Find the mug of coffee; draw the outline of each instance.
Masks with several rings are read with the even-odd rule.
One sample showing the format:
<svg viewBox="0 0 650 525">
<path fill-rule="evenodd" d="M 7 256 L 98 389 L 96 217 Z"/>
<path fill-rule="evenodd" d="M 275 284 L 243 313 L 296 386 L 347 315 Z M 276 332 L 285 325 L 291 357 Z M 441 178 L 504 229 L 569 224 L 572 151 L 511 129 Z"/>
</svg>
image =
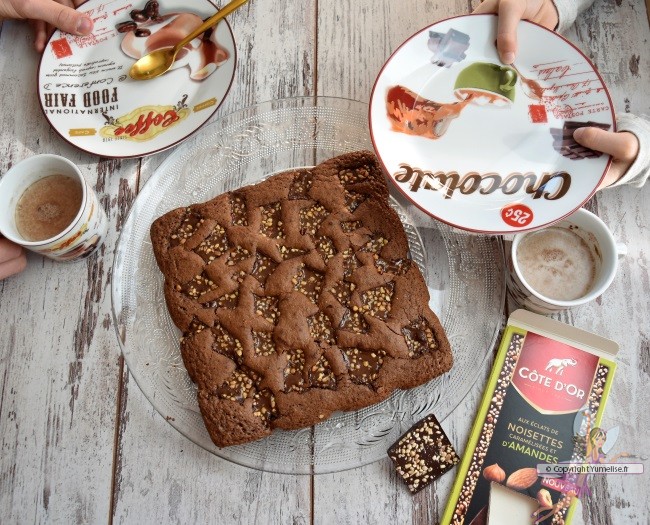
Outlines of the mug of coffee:
<svg viewBox="0 0 650 525">
<path fill-rule="evenodd" d="M 617 270 L 619 256 L 626 253 L 625 246 L 617 243 L 611 232 L 601 219 L 587 210 L 581 208 L 569 217 L 552 226 L 538 230 L 515 235 L 507 257 L 508 271 L 508 293 L 518 304 L 531 311 L 547 314 L 584 304 L 600 296 L 612 282 Z"/>
<path fill-rule="evenodd" d="M 69 261 L 87 257 L 101 245 L 107 233 L 108 220 L 95 192 L 85 180 L 77 166 L 65 158 L 50 154 L 42 154 L 27 158 L 10 169 L 0 180 L 0 233 L 9 240 L 30 250 L 58 261 Z"/>
<path fill-rule="evenodd" d="M 465 99 L 469 96 L 481 98 L 488 96 L 490 102 L 496 102 L 498 101 L 507 103 L 514 102 L 515 98 L 515 86 L 518 79 L 517 73 L 512 67 L 491 63 L 481 62 L 477 62 L 465 67 L 458 75 L 454 87 L 454 92 L 458 98 Z"/>
</svg>

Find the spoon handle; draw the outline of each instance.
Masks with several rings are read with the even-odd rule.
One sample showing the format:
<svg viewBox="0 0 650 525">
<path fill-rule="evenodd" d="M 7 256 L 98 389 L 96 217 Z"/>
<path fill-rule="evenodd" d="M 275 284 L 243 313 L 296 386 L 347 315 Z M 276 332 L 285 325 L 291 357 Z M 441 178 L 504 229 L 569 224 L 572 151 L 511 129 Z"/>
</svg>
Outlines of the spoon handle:
<svg viewBox="0 0 650 525">
<path fill-rule="evenodd" d="M 222 8 L 215 14 L 209 18 L 195 30 L 188 35 L 174 46 L 174 51 L 177 52 L 194 39 L 216 24 L 216 23 L 248 1 L 249 0 L 233 0 Z"/>
</svg>

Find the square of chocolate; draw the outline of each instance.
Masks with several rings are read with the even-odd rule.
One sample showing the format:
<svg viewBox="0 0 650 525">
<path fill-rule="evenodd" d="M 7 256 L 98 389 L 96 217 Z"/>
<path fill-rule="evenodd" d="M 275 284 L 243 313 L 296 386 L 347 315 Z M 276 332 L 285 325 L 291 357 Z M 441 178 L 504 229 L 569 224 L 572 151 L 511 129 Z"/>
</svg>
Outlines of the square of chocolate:
<svg viewBox="0 0 650 525">
<path fill-rule="evenodd" d="M 460 460 L 453 447 L 434 415 L 431 414 L 415 424 L 396 442 L 389 448 L 388 454 L 395 466 L 396 471 L 406 484 L 411 493 L 415 494 L 437 479 L 457 464 Z"/>
<path fill-rule="evenodd" d="M 586 158 L 597 158 L 601 156 L 602 152 L 596 151 L 585 147 L 577 143 L 573 137 L 573 134 L 576 129 L 583 127 L 596 127 L 600 129 L 607 130 L 611 127 L 609 124 L 600 123 L 591 121 L 586 122 L 570 121 L 565 121 L 562 128 L 550 128 L 550 132 L 553 138 L 553 145 L 554 149 L 567 158 L 574 160 L 578 160 Z"/>
</svg>

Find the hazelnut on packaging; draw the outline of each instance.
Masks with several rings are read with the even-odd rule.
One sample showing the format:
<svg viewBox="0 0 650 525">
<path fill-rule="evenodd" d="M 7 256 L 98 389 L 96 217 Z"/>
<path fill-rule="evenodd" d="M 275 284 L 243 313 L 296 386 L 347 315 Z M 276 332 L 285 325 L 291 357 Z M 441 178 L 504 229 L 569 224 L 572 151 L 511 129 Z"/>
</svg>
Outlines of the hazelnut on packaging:
<svg viewBox="0 0 650 525">
<path fill-rule="evenodd" d="M 505 471 L 496 463 L 486 467 L 483 471 L 483 476 L 486 480 L 501 483 L 505 482 L 506 476 Z"/>
</svg>

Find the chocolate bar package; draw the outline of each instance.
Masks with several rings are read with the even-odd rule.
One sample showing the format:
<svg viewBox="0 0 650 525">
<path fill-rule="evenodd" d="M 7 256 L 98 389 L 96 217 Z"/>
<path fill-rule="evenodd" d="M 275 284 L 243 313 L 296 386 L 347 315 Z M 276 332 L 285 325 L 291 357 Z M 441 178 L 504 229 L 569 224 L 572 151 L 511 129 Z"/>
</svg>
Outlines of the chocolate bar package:
<svg viewBox="0 0 650 525">
<path fill-rule="evenodd" d="M 599 425 L 616 366 L 613 360 L 618 350 L 615 342 L 546 317 L 518 309 L 509 318 L 486 390 L 441 523 L 456 525 L 535 524 L 552 525 L 569 523 L 578 499 L 588 492 L 588 475 L 574 473 L 572 469 L 566 469 L 561 475 L 547 473 L 560 471 L 557 466 L 588 464 L 595 455 L 591 438 L 600 431 Z M 603 451 L 596 444 L 599 459 Z M 526 516 L 517 521 L 517 515 Z"/>
</svg>

